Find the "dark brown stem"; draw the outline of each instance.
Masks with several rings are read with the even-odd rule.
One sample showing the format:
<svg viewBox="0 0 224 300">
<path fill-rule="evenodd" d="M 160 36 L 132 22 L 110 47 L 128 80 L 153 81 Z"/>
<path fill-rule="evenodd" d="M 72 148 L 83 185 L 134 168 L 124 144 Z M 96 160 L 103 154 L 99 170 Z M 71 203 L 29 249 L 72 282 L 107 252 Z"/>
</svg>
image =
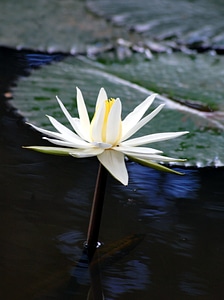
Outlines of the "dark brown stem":
<svg viewBox="0 0 224 300">
<path fill-rule="evenodd" d="M 107 175 L 107 171 L 104 166 L 100 163 L 99 166 L 96 184 L 95 189 L 92 206 L 89 224 L 87 236 L 87 247 L 89 251 L 89 253 L 93 254 L 89 256 L 92 258 L 98 243 L 98 238 L 100 227 L 102 213 L 104 200 L 105 191 L 106 187 Z"/>
</svg>

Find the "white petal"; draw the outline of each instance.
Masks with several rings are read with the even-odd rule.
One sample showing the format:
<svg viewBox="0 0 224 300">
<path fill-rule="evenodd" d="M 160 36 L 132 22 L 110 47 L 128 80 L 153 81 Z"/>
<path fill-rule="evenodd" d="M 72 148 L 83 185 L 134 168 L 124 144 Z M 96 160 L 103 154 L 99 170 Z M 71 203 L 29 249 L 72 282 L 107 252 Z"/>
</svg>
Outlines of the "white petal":
<svg viewBox="0 0 224 300">
<path fill-rule="evenodd" d="M 47 140 L 52 143 L 60 146 L 75 148 L 82 148 L 80 149 L 90 148 L 91 146 L 91 144 L 86 143 L 88 144 L 79 143 L 69 142 L 56 139 L 46 138 L 48 137 L 43 137 L 43 139 Z"/>
<path fill-rule="evenodd" d="M 79 115 L 81 127 L 83 128 L 83 133 L 85 133 L 86 137 L 86 138 L 84 139 L 89 140 L 90 124 L 89 116 L 87 110 L 82 93 L 80 89 L 76 87 L 77 91 L 77 107 Z"/>
<path fill-rule="evenodd" d="M 119 152 L 123 152 L 123 153 L 128 155 L 133 156 L 140 154 L 152 155 L 153 154 L 162 153 L 162 151 L 156 149 L 145 147 L 131 147 L 127 146 L 127 147 L 120 145 L 117 147 L 113 147 L 113 149 Z"/>
<path fill-rule="evenodd" d="M 47 115 L 47 116 L 54 127 L 68 140 L 71 139 L 75 139 L 82 140 L 76 133 L 72 131 L 68 128 L 56 120 L 56 119 L 52 117 Z"/>
<path fill-rule="evenodd" d="M 158 155 L 156 154 L 158 153 L 162 153 L 162 151 L 150 148 L 144 147 L 124 147 L 120 146 L 112 149 L 123 152 L 125 155 L 134 157 L 142 159 L 151 160 L 168 162 L 171 161 L 183 161 L 182 159 L 178 159 L 164 156 Z"/>
<path fill-rule="evenodd" d="M 63 140 L 64 140 L 63 135 L 61 133 L 49 131 L 50 130 L 43 129 L 34 125 L 30 123 L 26 122 L 26 124 L 30 125 L 32 127 L 36 130 L 42 133 L 42 134 L 46 134 L 48 136 L 56 138 Z"/>
<path fill-rule="evenodd" d="M 133 126 L 139 122 L 139 121 L 143 116 L 154 100 L 157 94 L 152 94 L 152 95 L 148 97 L 141 103 L 130 113 L 127 115 L 123 121 L 123 134 L 125 135 Z"/>
<path fill-rule="evenodd" d="M 126 134 L 122 134 L 122 138 L 121 141 L 123 141 L 127 139 L 135 133 L 146 124 L 150 121 L 160 112 L 164 105 L 165 104 L 161 104 L 153 111 L 148 115 L 141 120 L 136 124 L 128 131 L 127 130 Z M 124 127 L 123 123 L 122 125 L 122 129 Z"/>
<path fill-rule="evenodd" d="M 56 98 L 59 104 L 61 109 L 71 125 L 74 130 L 75 130 L 73 119 L 72 117 L 65 107 L 60 99 L 56 96 Z"/>
<path fill-rule="evenodd" d="M 117 98 L 112 107 L 109 114 L 107 123 L 106 136 L 106 142 L 112 144 L 112 145 L 118 140 L 121 128 L 121 112 L 122 108 L 120 99 Z"/>
<path fill-rule="evenodd" d="M 98 109 L 98 107 L 108 99 L 108 97 L 106 92 L 104 88 L 101 88 L 99 92 L 96 104 L 96 109 Z"/>
<path fill-rule="evenodd" d="M 74 157 L 79 158 L 84 158 L 96 156 L 100 154 L 104 151 L 104 149 L 96 148 L 92 148 L 90 149 L 76 149 L 78 150 L 74 149 L 75 150 L 71 149 L 69 154 Z"/>
<path fill-rule="evenodd" d="M 102 102 L 96 111 L 91 124 L 91 133 L 92 141 L 95 142 L 102 142 L 102 130 L 104 121 L 105 109 L 105 104 L 103 103 Z"/>
<path fill-rule="evenodd" d="M 119 181 L 123 184 L 126 185 L 128 184 L 128 175 L 124 159 L 124 154 L 113 150 L 105 150 L 103 153 L 97 156 L 99 160 L 106 169 Z"/>
<path fill-rule="evenodd" d="M 96 147 L 98 148 L 107 149 L 112 147 L 112 145 L 107 143 L 99 142 L 92 142 L 91 144 Z"/>
<path fill-rule="evenodd" d="M 88 132 L 86 131 L 85 130 L 81 124 L 80 119 L 76 118 L 73 118 L 73 125 L 74 129 L 79 136 L 84 140 L 90 142 L 90 128 Z"/>
<path fill-rule="evenodd" d="M 121 145 L 128 146 L 137 146 L 150 143 L 162 141 L 172 139 L 188 133 L 188 131 L 184 131 L 186 132 L 174 132 L 160 133 L 152 134 L 136 138 L 123 142 L 122 143 Z"/>
<path fill-rule="evenodd" d="M 52 137 L 66 142 L 73 143 L 73 145 L 82 145 L 82 147 L 88 147 L 89 143 L 88 143 L 84 141 L 78 136 L 68 137 L 60 133 L 56 132 L 54 132 L 40 128 L 32 124 L 28 123 L 27 124 L 31 126 L 36 130 L 50 137 Z"/>
</svg>

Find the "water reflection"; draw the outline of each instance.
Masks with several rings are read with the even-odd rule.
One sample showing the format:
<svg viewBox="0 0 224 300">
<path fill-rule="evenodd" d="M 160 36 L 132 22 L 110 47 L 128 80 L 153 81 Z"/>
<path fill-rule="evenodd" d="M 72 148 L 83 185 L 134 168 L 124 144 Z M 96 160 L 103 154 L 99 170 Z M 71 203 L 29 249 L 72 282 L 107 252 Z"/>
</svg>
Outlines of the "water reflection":
<svg viewBox="0 0 224 300">
<path fill-rule="evenodd" d="M 105 273 L 108 276 L 105 276 L 104 283 L 105 289 L 107 293 L 107 299 L 119 299 L 124 294 L 130 293 L 141 290 L 147 290 L 151 282 L 150 279 L 150 271 L 147 265 L 138 260 L 131 260 L 118 269 L 114 268 L 110 268 L 110 271 Z"/>
<path fill-rule="evenodd" d="M 198 277 L 192 272 L 183 272 L 183 273 L 180 279 L 180 290 L 189 295 L 190 296 L 205 296 L 207 293 L 207 284 L 209 284 L 199 277 Z"/>
<path fill-rule="evenodd" d="M 58 245 L 58 247 L 63 254 L 65 254 L 68 259 L 72 261 L 78 261 L 82 254 L 83 246 L 83 241 L 84 241 L 86 237 L 83 234 L 83 233 L 77 230 L 75 230 L 73 231 L 64 233 L 58 236 L 57 236 L 56 240 Z"/>
<path fill-rule="evenodd" d="M 218 221 L 222 210 L 218 210 L 218 220 L 213 212 L 213 206 L 222 206 L 221 183 L 218 190 L 213 191 L 210 186 L 203 186 L 203 180 L 217 170 L 205 170 L 200 173 L 194 170 L 186 170 L 186 175 L 177 179 L 176 175 L 164 174 L 129 162 L 128 166 L 131 177 L 131 183 L 127 188 L 123 187 L 110 178 L 108 184 L 108 192 L 105 203 L 104 218 L 101 230 L 101 237 L 106 244 L 130 232 L 140 232 L 146 234 L 143 242 L 117 260 L 103 266 L 100 270 L 103 289 L 107 299 L 130 299 L 129 296 L 137 297 L 141 294 L 142 299 L 149 297 L 162 297 L 166 295 L 175 299 L 191 296 L 197 297 L 201 296 L 208 300 L 211 294 L 219 295 L 219 291 L 215 292 L 215 285 L 221 281 L 217 277 L 217 282 L 212 281 L 212 277 L 217 273 L 217 264 L 221 264 L 218 269 L 220 273 L 223 260 L 221 256 L 224 244 L 220 235 L 223 225 Z M 58 248 L 71 261 L 75 263 L 80 259 L 86 226 L 80 226 L 81 218 L 88 219 L 87 209 L 90 204 L 83 189 L 78 186 L 82 181 L 67 192 L 64 198 L 74 215 L 76 219 L 74 226 L 81 230 L 66 232 L 57 237 Z M 78 284 L 88 289 L 90 282 L 89 276 L 84 273 L 79 278 Z M 77 279 L 76 266 L 70 270 L 72 277 Z M 212 206 L 210 198 L 213 192 L 217 197 Z M 221 180 L 223 174 L 220 169 L 219 174 Z M 210 209 L 214 215 L 207 214 Z M 217 185 L 217 178 L 215 178 L 215 185 Z"/>
<path fill-rule="evenodd" d="M 155 204 L 158 208 L 168 204 L 167 199 L 175 200 L 186 199 L 195 199 L 199 190 L 200 186 L 200 180 L 198 176 L 198 171 L 194 170 L 182 169 L 176 169 L 176 170 L 185 174 L 184 176 L 178 176 L 174 174 L 167 173 L 154 171 L 149 169 L 145 167 L 140 167 L 134 163 L 130 163 L 129 167 L 131 175 L 131 184 L 135 187 L 135 191 L 139 194 L 144 195 L 144 199 L 148 199 L 148 203 Z"/>
<path fill-rule="evenodd" d="M 213 275 L 217 280 L 216 269 L 212 263 L 211 253 L 220 252 L 216 249 L 223 249 L 223 243 L 218 236 L 220 235 L 220 227 L 223 231 L 223 221 L 221 224 L 219 219 L 223 214 L 223 190 L 221 186 L 221 182 L 223 178 L 223 170 L 205 169 L 200 172 L 193 170 L 186 170 L 186 177 L 177 177 L 170 174 L 159 174 L 155 171 L 144 169 L 138 166 L 130 164 L 133 188 L 136 192 L 137 196 L 141 203 L 140 213 L 141 217 L 140 221 L 144 223 L 147 228 L 148 234 L 148 243 L 152 246 L 149 256 L 152 262 L 150 268 L 152 274 L 153 282 L 157 281 L 165 290 L 169 290 L 170 286 L 175 286 L 175 293 L 172 289 L 172 297 L 186 297 L 192 295 L 196 296 L 203 295 L 204 299 L 209 299 L 212 294 L 219 296 L 223 293 L 216 290 Z M 160 274 L 159 279 L 155 279 L 155 272 Z M 212 279 L 213 285 L 209 284 L 209 290 L 207 285 Z M 214 206 L 219 207 L 214 214 Z M 222 266 L 224 261 L 218 259 Z M 154 255 L 155 249 L 159 250 Z M 166 271 L 162 270 L 166 265 Z M 158 261 L 158 266 L 154 263 Z M 153 294 L 153 287 L 151 291 Z"/>
</svg>

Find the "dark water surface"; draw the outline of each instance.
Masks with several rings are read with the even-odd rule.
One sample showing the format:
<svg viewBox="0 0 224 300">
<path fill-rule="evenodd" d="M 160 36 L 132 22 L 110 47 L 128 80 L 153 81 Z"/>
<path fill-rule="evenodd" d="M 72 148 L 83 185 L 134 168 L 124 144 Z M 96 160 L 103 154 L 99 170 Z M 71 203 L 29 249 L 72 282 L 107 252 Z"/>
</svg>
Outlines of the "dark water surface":
<svg viewBox="0 0 224 300">
<path fill-rule="evenodd" d="M 0 54 L 0 221 L 0 295 L 3 300 L 20 299 L 91 299 L 90 282 L 96 280 L 93 284 L 98 289 L 102 289 L 106 299 L 224 299 L 224 241 L 223 237 L 224 227 L 224 169 L 185 169 L 186 176 L 180 176 L 158 172 L 130 162 L 127 163 L 130 176 L 130 184 L 125 188 L 109 176 L 99 240 L 105 244 L 99 248 L 99 270 L 94 270 L 92 278 L 86 268 L 83 252 L 83 244 L 86 238 L 87 229 L 98 165 L 96 159 L 80 160 L 69 157 L 48 156 L 22 149 L 22 145 L 44 144 L 40 135 L 26 126 L 24 120 L 8 102 L 10 95 L 10 88 L 20 76 L 28 76 L 33 68 L 54 60 L 63 59 L 60 55 L 48 56 L 37 53 L 22 52 L 1 48 Z M 16 108 L 16 98 L 11 102 Z"/>
</svg>

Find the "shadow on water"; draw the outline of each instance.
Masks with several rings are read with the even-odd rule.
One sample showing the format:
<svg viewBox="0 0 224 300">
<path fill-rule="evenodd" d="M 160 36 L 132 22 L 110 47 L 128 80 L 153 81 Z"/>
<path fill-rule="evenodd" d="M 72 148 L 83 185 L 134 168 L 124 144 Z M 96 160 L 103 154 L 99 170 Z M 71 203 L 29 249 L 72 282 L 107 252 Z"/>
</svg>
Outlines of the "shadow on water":
<svg viewBox="0 0 224 300">
<path fill-rule="evenodd" d="M 22 145 L 44 144 L 40 135 L 26 126 L 23 119 L 8 103 L 10 96 L 10 88 L 20 76 L 32 76 L 32 68 L 63 58 L 59 56 L 55 57 L 38 53 L 21 52 L 3 48 L 0 52 L 0 151 L 1 155 L 0 166 L 0 289 L 1 299 L 92 299 L 93 292 L 90 288 L 91 278 L 94 279 L 93 287 L 99 286 L 98 291 L 102 289 L 105 299 L 224 299 L 223 285 L 224 277 L 224 243 L 223 239 L 224 225 L 224 192 L 223 188 L 224 174 L 223 168 L 215 169 L 185 169 L 186 176 L 180 176 L 158 172 L 130 162 L 126 163 L 130 174 L 130 183 L 127 188 L 122 186 L 109 176 L 99 239 L 103 242 L 90 269 L 83 246 L 85 241 L 94 187 L 98 165 L 95 159 L 79 160 L 69 157 L 54 157 L 21 149 Z M 16 98 L 11 101 L 16 107 Z"/>
</svg>

